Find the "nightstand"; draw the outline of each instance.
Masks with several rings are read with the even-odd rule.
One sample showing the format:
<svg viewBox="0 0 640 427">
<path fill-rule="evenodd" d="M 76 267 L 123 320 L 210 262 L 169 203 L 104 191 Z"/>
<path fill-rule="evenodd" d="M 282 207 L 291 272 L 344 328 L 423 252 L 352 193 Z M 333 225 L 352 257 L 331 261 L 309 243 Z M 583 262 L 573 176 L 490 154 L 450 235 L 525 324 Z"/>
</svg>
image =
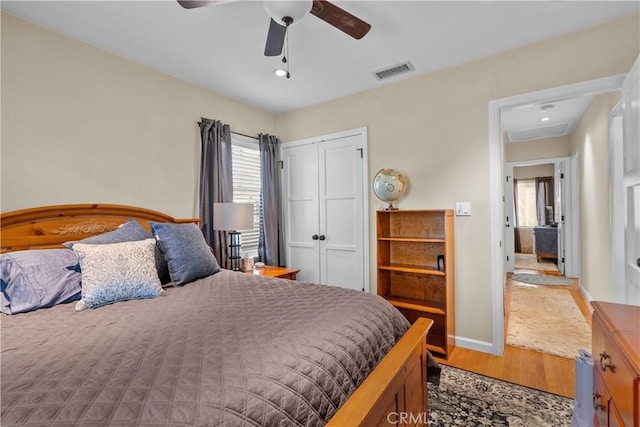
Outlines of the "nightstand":
<svg viewBox="0 0 640 427">
<path fill-rule="evenodd" d="M 254 268 L 253 273 L 254 275 L 258 275 L 272 277 L 282 278 L 292 280 L 296 280 L 296 277 L 299 270 L 295 269 L 291 269 L 282 267 L 270 266 L 266 265 L 266 266 L 258 268 Z"/>
</svg>

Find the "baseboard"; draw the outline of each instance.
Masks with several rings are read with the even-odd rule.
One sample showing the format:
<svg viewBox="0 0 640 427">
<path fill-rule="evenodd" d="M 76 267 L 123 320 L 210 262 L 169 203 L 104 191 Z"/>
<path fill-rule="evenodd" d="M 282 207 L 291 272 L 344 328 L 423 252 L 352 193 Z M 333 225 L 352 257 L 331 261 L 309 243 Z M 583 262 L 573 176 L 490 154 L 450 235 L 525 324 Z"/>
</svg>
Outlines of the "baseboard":
<svg viewBox="0 0 640 427">
<path fill-rule="evenodd" d="M 494 347 L 492 343 L 480 341 L 463 337 L 456 336 L 455 341 L 456 346 L 472 350 L 486 353 L 490 354 L 494 354 Z"/>
<path fill-rule="evenodd" d="M 588 303 L 589 303 L 594 300 L 593 299 L 585 288 L 579 283 L 578 287 L 580 291 Z"/>
</svg>

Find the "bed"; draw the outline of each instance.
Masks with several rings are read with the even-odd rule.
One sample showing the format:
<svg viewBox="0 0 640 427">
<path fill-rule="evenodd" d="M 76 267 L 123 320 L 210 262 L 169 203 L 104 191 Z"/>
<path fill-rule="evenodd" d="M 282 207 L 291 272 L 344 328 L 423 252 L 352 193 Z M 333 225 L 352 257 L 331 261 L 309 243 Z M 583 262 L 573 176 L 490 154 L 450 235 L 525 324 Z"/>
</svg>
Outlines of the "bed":
<svg viewBox="0 0 640 427">
<path fill-rule="evenodd" d="M 411 326 L 395 309 L 375 295 L 338 288 L 222 270 L 177 287 L 168 285 L 157 298 L 127 300 L 78 311 L 71 302 L 15 315 L 2 315 L 1 380 L 2 425 L 100 425 L 351 426 L 390 425 L 400 417 L 392 414 L 412 413 L 411 421 L 426 422 L 426 365 L 426 336 L 432 322 L 422 318 Z M 197 223 L 197 219 L 177 219 L 155 211 L 122 205 L 85 204 L 42 207 L 5 213 L 1 217 L 1 252 L 60 248 L 62 243 L 112 232 L 131 219 L 149 231 L 151 225 Z"/>
</svg>

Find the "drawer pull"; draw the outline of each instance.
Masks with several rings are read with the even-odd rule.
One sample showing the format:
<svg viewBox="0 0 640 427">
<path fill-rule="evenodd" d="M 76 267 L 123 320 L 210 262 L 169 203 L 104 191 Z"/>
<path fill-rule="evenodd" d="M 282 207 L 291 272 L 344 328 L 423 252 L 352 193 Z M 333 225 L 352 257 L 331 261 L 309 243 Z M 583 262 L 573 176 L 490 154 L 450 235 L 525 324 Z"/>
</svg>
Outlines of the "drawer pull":
<svg viewBox="0 0 640 427">
<path fill-rule="evenodd" d="M 611 361 L 611 356 L 606 353 L 606 351 L 603 351 L 600 355 L 600 366 L 602 370 L 602 371 L 606 371 L 607 367 L 608 368 L 613 372 L 614 372 L 615 368 Z M 606 361 L 608 358 L 610 362 L 606 363 Z"/>
<path fill-rule="evenodd" d="M 601 403 L 598 403 L 601 397 L 597 392 L 593 392 L 592 397 L 593 395 L 593 407 L 596 412 L 599 410 L 605 410 L 605 406 Z"/>
</svg>

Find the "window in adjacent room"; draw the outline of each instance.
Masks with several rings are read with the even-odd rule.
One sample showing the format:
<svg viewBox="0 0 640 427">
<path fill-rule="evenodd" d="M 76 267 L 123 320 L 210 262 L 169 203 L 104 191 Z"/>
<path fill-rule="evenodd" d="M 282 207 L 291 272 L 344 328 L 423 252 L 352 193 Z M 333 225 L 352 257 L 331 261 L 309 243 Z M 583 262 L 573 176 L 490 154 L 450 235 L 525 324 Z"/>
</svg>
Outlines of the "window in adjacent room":
<svg viewBox="0 0 640 427">
<path fill-rule="evenodd" d="M 259 226 L 259 214 L 261 209 L 260 202 L 261 183 L 259 146 L 256 140 L 243 136 L 232 134 L 231 140 L 232 144 L 233 180 L 233 201 L 237 203 L 254 203 L 254 228 L 251 230 L 241 230 L 241 237 L 242 251 L 252 257 L 258 256 Z"/>
<path fill-rule="evenodd" d="M 533 227 L 538 225 L 536 209 L 536 183 L 535 179 L 519 179 L 517 182 L 517 221 L 518 227 Z"/>
</svg>

